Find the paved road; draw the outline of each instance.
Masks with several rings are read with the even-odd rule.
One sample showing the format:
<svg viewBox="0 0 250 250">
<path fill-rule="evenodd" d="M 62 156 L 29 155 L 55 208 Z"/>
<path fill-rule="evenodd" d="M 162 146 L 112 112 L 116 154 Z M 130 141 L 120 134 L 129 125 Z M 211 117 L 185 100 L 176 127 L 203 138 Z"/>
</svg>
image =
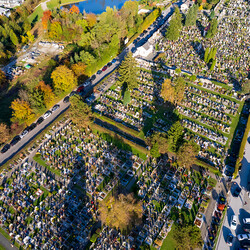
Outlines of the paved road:
<svg viewBox="0 0 250 250">
<path fill-rule="evenodd" d="M 4 246 L 4 249 L 9 250 L 17 250 L 18 248 L 14 246 L 12 248 L 12 246 L 9 240 L 7 240 L 0 232 L 0 243 L 3 248 Z"/>
<path fill-rule="evenodd" d="M 124 58 L 126 54 L 130 51 L 135 52 L 136 48 L 145 44 L 152 35 L 165 24 L 165 22 L 173 13 L 174 10 L 171 6 L 167 9 L 162 12 L 162 18 L 158 22 L 154 22 L 151 26 L 151 30 L 146 32 L 143 36 L 140 36 L 140 40 L 136 43 L 132 43 L 126 48 L 116 57 L 117 61 L 105 71 L 100 74 L 101 75 L 96 74 L 96 80 L 92 81 L 91 85 L 86 88 L 85 94 L 90 93 L 95 85 L 96 85 L 103 79 L 115 70 L 120 64 Z M 64 104 L 62 100 L 57 104 L 60 104 L 60 109 L 54 112 L 50 117 L 45 120 L 27 135 L 23 138 L 17 144 L 12 147 L 5 153 L 0 155 L 0 166 L 7 162 L 9 160 L 17 153 L 22 149 L 40 133 L 58 117 L 62 113 L 67 110 L 70 104 L 68 103 Z"/>
<path fill-rule="evenodd" d="M 250 145 L 247 141 L 245 149 L 245 154 L 242 163 L 243 163 L 241 171 L 238 178 L 233 182 L 236 182 L 236 185 L 233 184 L 231 190 L 233 191 L 235 187 L 233 186 L 239 185 L 242 189 L 239 198 L 233 197 L 230 193 L 229 202 L 229 207 L 227 211 L 219 237 L 217 245 L 215 250 L 228 249 L 238 249 L 240 246 L 239 242 L 235 237 L 232 248 L 226 244 L 226 240 L 227 236 L 230 232 L 235 236 L 240 233 L 244 233 L 242 226 L 242 219 L 246 217 L 250 217 L 250 200 L 245 189 L 247 186 L 250 175 Z M 238 220 L 237 227 L 235 231 L 230 228 L 231 218 L 232 215 L 236 215 Z M 244 203 L 246 202 L 248 203 L 245 206 Z M 249 134 L 248 136 L 250 136 L 250 132 Z"/>
</svg>

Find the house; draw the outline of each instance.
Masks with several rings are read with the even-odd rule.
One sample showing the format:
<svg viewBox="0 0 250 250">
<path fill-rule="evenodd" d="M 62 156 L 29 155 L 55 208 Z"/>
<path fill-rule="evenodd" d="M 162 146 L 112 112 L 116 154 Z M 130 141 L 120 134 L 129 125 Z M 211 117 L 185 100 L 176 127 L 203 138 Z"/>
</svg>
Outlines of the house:
<svg viewBox="0 0 250 250">
<path fill-rule="evenodd" d="M 145 44 L 137 48 L 137 49 L 134 54 L 134 57 L 142 57 L 146 58 L 147 57 L 152 53 L 153 53 L 154 49 L 153 45 L 149 43 L 145 43 Z"/>
<path fill-rule="evenodd" d="M 0 15 L 4 15 L 8 17 L 9 17 L 11 13 L 10 14 L 10 10 L 2 7 L 0 7 Z"/>
</svg>

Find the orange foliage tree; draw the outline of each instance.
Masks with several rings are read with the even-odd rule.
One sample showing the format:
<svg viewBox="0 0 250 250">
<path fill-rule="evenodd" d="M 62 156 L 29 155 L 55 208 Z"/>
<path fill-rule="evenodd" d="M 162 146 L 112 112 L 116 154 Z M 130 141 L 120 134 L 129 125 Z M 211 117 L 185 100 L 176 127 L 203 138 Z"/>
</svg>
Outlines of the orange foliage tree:
<svg viewBox="0 0 250 250">
<path fill-rule="evenodd" d="M 73 14 L 72 13 L 80 14 L 78 13 L 80 12 L 78 7 L 75 5 L 74 5 L 70 8 L 69 13 Z"/>
<path fill-rule="evenodd" d="M 47 108 L 51 106 L 51 105 L 54 100 L 55 96 L 53 92 L 51 87 L 50 86 L 45 84 L 44 81 L 40 81 L 38 86 L 36 87 L 40 90 L 38 91 L 41 91 L 43 95 L 43 99 L 44 103 Z"/>
<path fill-rule="evenodd" d="M 97 20 L 97 18 L 95 14 L 91 13 L 90 14 L 86 14 L 86 19 L 88 23 L 89 26 L 92 27 L 96 24 Z"/>
<path fill-rule="evenodd" d="M 45 11 L 43 12 L 42 23 L 44 29 L 46 30 L 48 25 L 48 21 L 51 20 L 51 14 L 52 14 L 50 10 Z"/>
<path fill-rule="evenodd" d="M 72 65 L 71 68 L 75 75 L 78 77 L 85 74 L 86 66 L 83 62 L 79 62 L 77 63 Z"/>
</svg>

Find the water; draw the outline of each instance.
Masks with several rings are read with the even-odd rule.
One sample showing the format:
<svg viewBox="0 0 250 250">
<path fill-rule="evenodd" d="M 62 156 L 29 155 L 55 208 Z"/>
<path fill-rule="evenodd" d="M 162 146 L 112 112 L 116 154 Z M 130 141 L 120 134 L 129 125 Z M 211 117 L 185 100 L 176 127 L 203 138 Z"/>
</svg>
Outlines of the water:
<svg viewBox="0 0 250 250">
<path fill-rule="evenodd" d="M 105 11 L 108 6 L 112 8 L 115 6 L 117 9 L 121 9 L 126 0 L 87 0 L 82 2 L 74 3 L 79 9 L 81 13 L 82 12 L 85 10 L 86 13 L 93 13 L 98 15 Z M 69 8 L 74 4 L 69 4 L 71 5 L 65 5 L 62 7 Z"/>
</svg>

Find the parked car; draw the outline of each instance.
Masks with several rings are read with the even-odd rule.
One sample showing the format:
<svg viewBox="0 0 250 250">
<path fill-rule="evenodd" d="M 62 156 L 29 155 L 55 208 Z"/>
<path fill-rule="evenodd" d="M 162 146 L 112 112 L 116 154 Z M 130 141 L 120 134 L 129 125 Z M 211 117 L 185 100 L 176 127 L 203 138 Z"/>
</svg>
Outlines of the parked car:
<svg viewBox="0 0 250 250">
<path fill-rule="evenodd" d="M 49 110 L 50 111 L 48 111 L 44 114 L 43 118 L 46 119 L 53 113 Z"/>
<path fill-rule="evenodd" d="M 106 65 L 109 67 L 113 64 L 110 62 Z"/>
<path fill-rule="evenodd" d="M 69 95 L 69 97 L 73 96 L 78 93 L 76 91 L 72 91 Z"/>
<path fill-rule="evenodd" d="M 234 197 L 238 197 L 241 191 L 241 188 L 238 186 L 237 186 L 234 191 L 233 194 Z"/>
<path fill-rule="evenodd" d="M 93 76 L 89 79 L 92 81 L 96 79 L 96 75 L 91 75 Z"/>
<path fill-rule="evenodd" d="M 102 71 L 106 71 L 108 67 L 106 66 L 105 65 L 102 69 Z"/>
<path fill-rule="evenodd" d="M 66 96 L 63 100 L 64 103 L 68 103 L 69 101 L 69 96 Z"/>
<path fill-rule="evenodd" d="M 14 137 L 10 143 L 11 146 L 13 146 L 18 143 L 21 139 L 22 138 L 18 135 Z"/>
<path fill-rule="evenodd" d="M 115 58 L 111 61 L 113 64 L 117 62 L 117 58 L 116 60 Z"/>
<path fill-rule="evenodd" d="M 31 131 L 37 126 L 36 123 L 32 123 L 28 128 L 29 131 Z"/>
<path fill-rule="evenodd" d="M 248 233 L 250 233 L 250 224 L 248 223 L 247 223 L 242 226 L 244 231 Z"/>
<path fill-rule="evenodd" d="M 97 73 L 99 76 L 102 72 L 102 70 L 98 70 Z"/>
<path fill-rule="evenodd" d="M 77 92 L 80 93 L 80 92 L 84 91 L 84 86 L 80 86 L 77 88 Z"/>
<path fill-rule="evenodd" d="M 21 138 L 25 137 L 28 133 L 29 132 L 28 129 L 26 129 L 20 134 L 20 138 Z"/>
<path fill-rule="evenodd" d="M 238 234 L 237 237 L 239 241 L 246 240 L 250 240 L 250 234 Z"/>
<path fill-rule="evenodd" d="M 250 218 L 243 218 L 243 223 L 246 224 L 250 224 Z"/>
<path fill-rule="evenodd" d="M 231 226 L 230 226 L 232 230 L 236 230 L 237 224 L 237 219 L 236 215 L 233 215 L 231 218 Z"/>
<path fill-rule="evenodd" d="M 57 103 L 56 106 L 55 104 L 51 110 L 53 111 L 51 112 L 53 112 L 59 109 L 60 107 L 59 103 L 58 105 Z"/>
<path fill-rule="evenodd" d="M 38 119 L 36 123 L 37 125 L 41 124 L 44 120 L 44 119 L 45 118 L 42 117 L 38 118 Z"/>
<path fill-rule="evenodd" d="M 4 153 L 8 151 L 10 147 L 10 146 L 11 145 L 7 144 L 1 149 L 1 153 Z"/>
<path fill-rule="evenodd" d="M 229 233 L 226 240 L 227 245 L 232 246 L 233 241 L 234 237 L 233 234 Z"/>
<path fill-rule="evenodd" d="M 244 249 L 249 249 L 250 247 L 250 240 L 242 240 L 240 243 L 241 247 L 246 248 Z"/>
</svg>

